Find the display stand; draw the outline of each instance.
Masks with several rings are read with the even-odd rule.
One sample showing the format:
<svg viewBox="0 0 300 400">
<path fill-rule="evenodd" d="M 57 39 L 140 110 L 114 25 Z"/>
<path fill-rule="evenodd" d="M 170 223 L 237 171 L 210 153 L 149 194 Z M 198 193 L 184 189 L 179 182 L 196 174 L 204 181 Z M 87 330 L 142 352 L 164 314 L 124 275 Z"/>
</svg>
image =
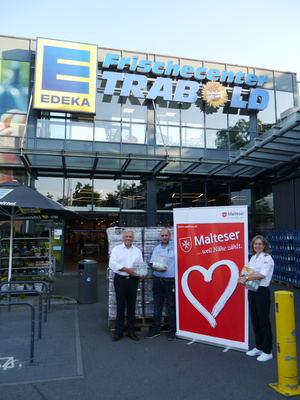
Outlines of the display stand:
<svg viewBox="0 0 300 400">
<path fill-rule="evenodd" d="M 45 237 L 22 237 L 18 238 L 13 238 L 13 255 L 12 259 L 13 261 L 12 272 L 19 274 L 45 273 L 50 275 L 55 273 L 55 258 L 51 254 L 51 240 Z M 9 245 L 10 238 L 5 238 L 0 240 L 0 271 L 4 274 L 8 271 L 9 255 L 6 251 Z M 43 253 L 38 253 L 36 250 L 35 254 L 32 249 L 36 249 L 44 243 L 48 243 L 49 246 L 48 250 Z"/>
</svg>

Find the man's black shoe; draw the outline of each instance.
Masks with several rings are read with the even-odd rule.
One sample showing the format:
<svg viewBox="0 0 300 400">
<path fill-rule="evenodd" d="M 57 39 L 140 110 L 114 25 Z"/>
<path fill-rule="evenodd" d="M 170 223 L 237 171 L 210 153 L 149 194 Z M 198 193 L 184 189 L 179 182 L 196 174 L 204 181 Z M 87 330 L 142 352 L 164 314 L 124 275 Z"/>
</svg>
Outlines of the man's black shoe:
<svg viewBox="0 0 300 400">
<path fill-rule="evenodd" d="M 152 331 L 148 333 L 145 337 L 145 338 L 150 339 L 154 338 L 160 335 L 160 332 L 158 332 Z"/>
<path fill-rule="evenodd" d="M 114 342 L 119 341 L 123 336 L 123 334 L 115 334 L 115 335 L 112 340 Z"/>
<path fill-rule="evenodd" d="M 134 333 L 129 333 L 128 336 L 129 338 L 135 341 L 138 341 L 139 340 L 138 336 Z"/>
</svg>

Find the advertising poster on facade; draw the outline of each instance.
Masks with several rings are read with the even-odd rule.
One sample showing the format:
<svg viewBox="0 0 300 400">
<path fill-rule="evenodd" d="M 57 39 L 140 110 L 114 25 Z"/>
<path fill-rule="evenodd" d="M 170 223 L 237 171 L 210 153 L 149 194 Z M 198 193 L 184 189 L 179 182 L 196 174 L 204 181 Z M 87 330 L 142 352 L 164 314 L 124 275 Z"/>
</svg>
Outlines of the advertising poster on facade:
<svg viewBox="0 0 300 400">
<path fill-rule="evenodd" d="M 248 261 L 248 237 L 247 206 L 230 206 L 222 207 L 184 208 L 174 210 L 174 228 L 176 259 L 176 296 L 177 318 L 177 336 L 184 338 L 204 342 L 215 345 L 244 350 L 248 349 L 248 314 L 247 291 L 238 282 L 239 274 Z"/>
<path fill-rule="evenodd" d="M 28 103 L 28 91 L 30 71 L 30 66 L 29 62 L 24 62 L 12 60 L 0 60 L 0 150 L 0 183 L 8 181 L 16 177 L 12 168 L 7 166 L 20 165 L 20 161 L 17 155 L 11 150 L 20 148 L 25 125 Z"/>
</svg>

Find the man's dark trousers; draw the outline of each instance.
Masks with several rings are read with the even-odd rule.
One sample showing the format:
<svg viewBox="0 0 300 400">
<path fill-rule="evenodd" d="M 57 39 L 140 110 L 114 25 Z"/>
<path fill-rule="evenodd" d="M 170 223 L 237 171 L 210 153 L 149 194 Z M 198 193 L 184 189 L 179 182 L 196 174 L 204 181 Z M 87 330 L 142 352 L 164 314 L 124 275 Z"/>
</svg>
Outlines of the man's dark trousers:
<svg viewBox="0 0 300 400">
<path fill-rule="evenodd" d="M 128 334 L 135 333 L 135 311 L 137 290 L 139 279 L 138 277 L 126 276 L 115 274 L 114 281 L 115 290 L 116 294 L 117 306 L 116 327 L 115 334 L 121 334 L 124 332 L 125 318 L 125 308 L 127 305 L 127 312 Z"/>
</svg>

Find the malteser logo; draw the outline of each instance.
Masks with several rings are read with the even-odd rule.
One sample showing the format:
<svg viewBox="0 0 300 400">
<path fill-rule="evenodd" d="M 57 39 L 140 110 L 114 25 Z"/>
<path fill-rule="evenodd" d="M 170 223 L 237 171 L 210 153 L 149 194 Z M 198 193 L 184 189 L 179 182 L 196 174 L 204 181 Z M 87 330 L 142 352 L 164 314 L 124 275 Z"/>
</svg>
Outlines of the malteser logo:
<svg viewBox="0 0 300 400">
<path fill-rule="evenodd" d="M 34 108 L 42 109 L 95 114 L 96 94 L 97 60 L 97 46 L 70 42 L 66 42 L 39 38 L 37 41 L 37 48 L 35 78 Z"/>
<path fill-rule="evenodd" d="M 224 218 L 227 217 L 227 212 L 222 212 L 222 215 Z"/>
<path fill-rule="evenodd" d="M 179 242 L 180 248 L 183 252 L 187 253 L 191 251 L 192 247 L 192 241 L 191 237 L 187 237 L 179 239 Z"/>
</svg>

